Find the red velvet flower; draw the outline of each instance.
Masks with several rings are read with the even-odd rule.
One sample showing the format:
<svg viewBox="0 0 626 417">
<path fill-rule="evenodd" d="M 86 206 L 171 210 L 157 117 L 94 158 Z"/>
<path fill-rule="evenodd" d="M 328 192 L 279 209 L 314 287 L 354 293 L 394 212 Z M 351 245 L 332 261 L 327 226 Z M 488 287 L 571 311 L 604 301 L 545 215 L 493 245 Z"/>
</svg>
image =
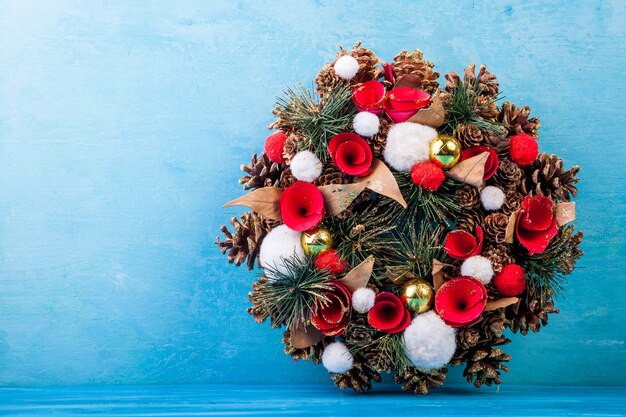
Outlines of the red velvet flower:
<svg viewBox="0 0 626 417">
<path fill-rule="evenodd" d="M 462 151 L 461 156 L 461 161 L 465 160 L 478 155 L 484 152 L 488 152 L 489 154 L 484 169 L 484 173 L 483 180 L 486 180 L 490 178 L 495 174 L 498 167 L 499 159 L 496 152 L 492 148 L 485 146 L 476 146 L 468 148 Z"/>
<path fill-rule="evenodd" d="M 283 222 L 291 229 L 297 231 L 305 231 L 316 227 L 323 219 L 325 212 L 324 197 L 317 187 L 309 183 L 303 182 L 297 182 L 286 189 L 282 192 L 280 200 L 280 209 Z"/>
<path fill-rule="evenodd" d="M 338 275 L 344 271 L 348 267 L 347 263 L 338 253 L 335 249 L 327 249 L 317 255 L 314 262 L 315 267 L 319 271 L 326 271 L 334 276 Z"/>
<path fill-rule="evenodd" d="M 334 136 L 329 143 L 328 148 L 329 152 L 334 163 L 346 174 L 358 176 L 365 175 L 371 166 L 373 159 L 373 155 L 368 143 L 360 136 L 354 133 L 341 133 Z"/>
<path fill-rule="evenodd" d="M 554 202 L 546 197 L 536 195 L 532 196 L 526 196 L 523 201 L 519 212 L 517 218 L 515 229 L 516 236 L 520 244 L 528 250 L 530 255 L 543 252 L 558 231 L 557 222 L 554 211 Z"/>
<path fill-rule="evenodd" d="M 385 94 L 385 87 L 381 82 L 374 80 L 363 83 L 352 91 L 352 100 L 358 110 L 370 112 L 375 114 L 379 114 L 383 112 L 382 105 Z"/>
<path fill-rule="evenodd" d="M 327 336 L 339 336 L 344 332 L 348 325 L 350 320 L 351 304 L 351 293 L 345 286 L 337 282 L 332 282 L 333 289 L 325 294 L 328 300 L 327 302 L 318 301 L 314 306 L 312 313 L 311 320 L 312 325 Z"/>
<path fill-rule="evenodd" d="M 266 138 L 264 146 L 264 150 L 269 159 L 273 162 L 280 163 L 286 162 L 283 156 L 283 151 L 284 145 L 287 139 L 287 135 L 281 131 L 277 131 Z"/>
<path fill-rule="evenodd" d="M 427 92 L 417 89 L 409 87 L 400 87 L 390 90 L 387 94 L 383 102 L 383 108 L 388 116 L 396 123 L 404 122 L 416 113 L 421 109 L 429 106 L 431 101 L 431 96 Z"/>
<path fill-rule="evenodd" d="M 483 232 L 480 226 L 476 226 L 476 237 L 464 230 L 455 230 L 448 233 L 444 244 L 444 248 L 448 255 L 455 259 L 464 260 L 472 256 L 480 254 L 482 250 L 483 240 Z"/>
<path fill-rule="evenodd" d="M 449 325 L 455 328 L 463 327 L 472 323 L 483 313 L 488 297 L 485 286 L 478 280 L 474 278 L 466 276 L 462 276 L 452 279 L 443 284 L 436 293 L 435 300 L 435 309 L 442 319 Z"/>
<path fill-rule="evenodd" d="M 396 295 L 388 292 L 381 292 L 376 296 L 374 305 L 368 313 L 368 322 L 373 327 L 384 332 L 392 334 L 401 332 L 411 324 L 411 315 L 406 306 Z"/>
</svg>

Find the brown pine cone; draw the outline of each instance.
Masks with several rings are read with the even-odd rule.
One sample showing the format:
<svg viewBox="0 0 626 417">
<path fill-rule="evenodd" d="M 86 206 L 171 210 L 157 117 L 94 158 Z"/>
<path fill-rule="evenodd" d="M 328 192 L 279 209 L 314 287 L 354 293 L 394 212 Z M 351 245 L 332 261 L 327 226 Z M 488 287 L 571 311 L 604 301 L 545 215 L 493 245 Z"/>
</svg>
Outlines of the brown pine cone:
<svg viewBox="0 0 626 417">
<path fill-rule="evenodd" d="M 498 97 L 499 91 L 499 84 L 495 75 L 489 72 L 484 64 L 479 67 L 479 71 L 477 75 L 475 73 L 475 64 L 471 64 L 464 69 L 464 80 L 476 85 L 476 88 L 480 95 L 488 96 L 494 98 Z"/>
<path fill-rule="evenodd" d="M 422 51 L 417 49 L 411 52 L 407 51 L 402 51 L 394 58 L 393 65 L 393 73 L 396 80 L 398 80 L 401 76 L 409 74 L 416 75 L 421 79 L 421 89 L 433 95 L 437 91 L 439 84 L 437 80 L 439 76 L 439 73 L 433 71 L 434 65 L 432 62 L 424 60 Z"/>
<path fill-rule="evenodd" d="M 375 343 L 365 347 L 359 352 L 367 363 L 367 364 L 373 368 L 378 372 L 393 372 L 393 363 L 392 358 L 387 350 L 380 349 L 378 344 Z"/>
<path fill-rule="evenodd" d="M 427 395 L 430 389 L 443 385 L 447 372 L 447 368 L 443 368 L 428 372 L 424 372 L 412 367 L 408 367 L 394 376 L 394 380 L 397 384 L 401 384 L 404 391 L 411 391 L 417 395 Z"/>
<path fill-rule="evenodd" d="M 500 244 L 504 243 L 506 230 L 508 223 L 509 216 L 505 215 L 506 214 L 496 212 L 488 215 L 483 219 L 482 224 L 482 228 L 484 232 L 485 240 L 493 243 Z"/>
<path fill-rule="evenodd" d="M 466 354 L 464 359 L 466 367 L 462 374 L 468 382 L 473 382 L 474 386 L 478 388 L 484 385 L 490 386 L 495 383 L 497 385 L 501 384 L 500 371 L 508 372 L 509 368 L 501 363 L 510 361 L 511 357 L 500 349 L 489 346 L 474 349 L 470 349 Z M 453 358 L 452 364 L 460 364 L 458 358 Z"/>
<path fill-rule="evenodd" d="M 321 363 L 321 357 L 326 345 L 333 342 L 333 337 L 326 337 L 321 341 L 312 346 L 305 348 L 295 348 L 290 341 L 290 331 L 286 330 L 283 335 L 282 341 L 285 346 L 284 353 L 296 360 L 307 360 L 311 359 L 314 364 L 318 364 Z"/>
<path fill-rule="evenodd" d="M 520 193 L 513 189 L 508 189 L 505 193 L 505 200 L 501 210 L 505 215 L 510 216 L 512 213 L 517 211 L 521 206 L 524 196 Z"/>
<path fill-rule="evenodd" d="M 371 344 L 374 335 L 376 331 L 369 323 L 366 315 L 353 313 L 351 321 L 345 331 L 343 336 L 347 345 L 361 348 L 362 347 Z"/>
<path fill-rule="evenodd" d="M 560 239 L 566 240 L 567 250 L 562 252 L 562 256 L 558 265 L 557 268 L 562 274 L 569 274 L 573 271 L 575 262 L 583 255 L 583 251 L 579 247 L 583 238 L 583 234 L 581 231 L 574 233 L 574 227 L 570 224 L 560 231 Z"/>
<path fill-rule="evenodd" d="M 486 120 L 492 121 L 496 120 L 499 114 L 499 109 L 496 103 L 492 97 L 488 96 L 479 95 L 477 98 L 477 115 Z"/>
<path fill-rule="evenodd" d="M 286 169 L 282 171 L 279 182 L 278 186 L 284 189 L 294 184 L 299 181 L 293 176 L 293 175 L 290 168 L 288 166 Z"/>
<path fill-rule="evenodd" d="M 563 161 L 557 155 L 542 153 L 532 165 L 524 170 L 524 175 L 519 187 L 521 192 L 526 195 L 533 195 L 535 194 L 549 197 L 558 201 L 570 201 L 571 196 L 577 197 L 577 188 L 575 185 L 579 180 L 576 176 L 580 169 L 577 165 L 567 170 L 563 169 Z"/>
<path fill-rule="evenodd" d="M 348 183 L 350 179 L 348 175 L 344 173 L 335 165 L 331 163 L 325 167 L 321 175 L 313 182 L 317 186 L 321 186 L 335 184 L 344 184 Z"/>
<path fill-rule="evenodd" d="M 238 220 L 235 216 L 230 220 L 234 230 L 232 234 L 224 224 L 220 229 L 225 236 L 225 240 L 221 241 L 218 236 L 215 241 L 224 255 L 228 250 L 228 263 L 234 263 L 238 266 L 247 261 L 248 269 L 252 270 L 257 259 L 262 241 L 266 234 L 273 228 L 279 224 L 279 222 L 268 219 L 254 212 L 245 212 Z"/>
<path fill-rule="evenodd" d="M 265 308 L 265 307 L 256 301 L 255 294 L 262 290 L 267 284 L 268 280 L 263 276 L 256 281 L 252 285 L 252 291 L 248 293 L 248 298 L 252 306 L 248 307 L 247 312 L 252 315 L 254 319 L 257 323 L 261 323 L 265 321 L 269 316 L 269 312 Z"/>
<path fill-rule="evenodd" d="M 261 156 L 253 155 L 251 162 L 247 165 L 241 165 L 241 170 L 247 174 L 239 179 L 239 183 L 244 185 L 244 189 L 253 189 L 272 186 L 279 186 L 280 178 L 281 173 L 285 167 L 285 165 L 272 162 L 264 152 Z"/>
<path fill-rule="evenodd" d="M 371 381 L 381 382 L 382 378 L 379 372 L 372 367 L 366 364 L 362 357 L 355 355 L 352 369 L 349 370 L 344 373 L 334 374 L 331 378 L 340 389 L 349 388 L 361 393 L 368 391 L 372 389 L 372 385 Z"/>
<path fill-rule="evenodd" d="M 366 138 L 372 149 L 374 156 L 379 158 L 381 157 L 386 145 L 387 137 L 388 132 L 392 124 L 392 122 L 388 120 L 386 116 L 381 116 L 379 130 L 377 134 L 370 138 Z"/>
<path fill-rule="evenodd" d="M 359 70 L 355 76 L 350 81 L 344 80 L 337 75 L 334 70 L 334 61 L 323 66 L 315 80 L 317 92 L 322 99 L 332 90 L 341 85 L 348 85 L 353 86 L 371 80 L 380 78 L 382 75 L 382 67 L 378 65 L 379 61 L 374 52 L 366 48 L 360 47 L 361 42 L 357 42 L 353 48 L 349 51 L 344 49 L 340 46 L 340 50 L 336 57 L 337 59 L 348 54 L 354 57 L 359 63 Z"/>
<path fill-rule="evenodd" d="M 463 350 L 467 350 L 477 345 L 481 338 L 479 330 L 473 326 L 459 329 L 457 333 L 457 345 L 458 349 Z"/>
<path fill-rule="evenodd" d="M 461 144 L 463 149 L 469 148 L 475 146 L 482 146 L 484 138 L 483 135 L 483 131 L 477 126 L 473 124 L 458 124 L 454 132 L 454 136 L 458 139 Z"/>
<path fill-rule="evenodd" d="M 294 133 L 288 135 L 287 139 L 284 144 L 283 149 L 283 158 L 288 162 L 298 153 L 303 142 L 304 138 Z"/>
<path fill-rule="evenodd" d="M 532 297 L 532 292 L 525 297 L 522 295 L 517 303 L 507 307 L 505 311 L 507 319 L 507 326 L 515 333 L 519 332 L 526 336 L 530 330 L 536 333 L 540 331 L 541 327 L 545 327 L 548 323 L 548 317 L 550 313 L 559 313 L 559 311 L 555 306 L 549 294 L 543 301 L 539 298 L 536 299 Z"/>
<path fill-rule="evenodd" d="M 496 120 L 504 125 L 508 129 L 509 137 L 523 132 L 531 135 L 536 138 L 538 138 L 538 130 L 540 127 L 540 122 L 538 118 L 534 117 L 529 119 L 531 111 L 530 107 L 526 106 L 519 108 L 505 100 Z"/>
<path fill-rule="evenodd" d="M 496 185 L 500 186 L 503 190 L 512 189 L 517 189 L 521 182 L 523 173 L 519 166 L 513 162 L 507 159 L 502 159 L 504 160 L 500 160 L 496 173 L 493 178 Z"/>
<path fill-rule="evenodd" d="M 492 148 L 495 150 L 499 157 L 504 157 L 508 155 L 510 146 L 510 141 L 506 134 L 505 130 L 498 128 L 498 130 L 488 129 L 483 134 L 483 144 Z"/>
<path fill-rule="evenodd" d="M 477 226 L 481 226 L 483 219 L 484 215 L 481 209 L 466 209 L 461 211 L 457 218 L 456 224 L 456 228 L 467 231 L 473 234 Z"/>
<path fill-rule="evenodd" d="M 467 184 L 465 184 L 456 189 L 455 193 L 456 197 L 458 203 L 461 207 L 466 209 L 477 208 L 479 203 L 480 194 L 479 190 L 475 187 Z"/>
<path fill-rule="evenodd" d="M 490 260 L 495 273 L 500 273 L 503 267 L 510 264 L 515 263 L 515 259 L 511 255 L 508 245 L 488 245 L 482 250 L 482 255 Z"/>
</svg>

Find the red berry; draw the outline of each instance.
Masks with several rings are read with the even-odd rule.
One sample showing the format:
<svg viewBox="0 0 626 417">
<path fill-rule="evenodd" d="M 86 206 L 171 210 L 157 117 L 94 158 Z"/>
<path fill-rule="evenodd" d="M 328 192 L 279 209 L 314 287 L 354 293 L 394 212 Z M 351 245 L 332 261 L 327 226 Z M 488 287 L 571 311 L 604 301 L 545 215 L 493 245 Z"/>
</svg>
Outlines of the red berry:
<svg viewBox="0 0 626 417">
<path fill-rule="evenodd" d="M 265 152 L 268 157 L 272 162 L 281 163 L 285 162 L 283 155 L 283 150 L 285 142 L 287 139 L 287 135 L 281 131 L 277 131 L 266 138 L 264 148 Z"/>
<path fill-rule="evenodd" d="M 523 293 L 526 287 L 526 281 L 524 269 L 520 266 L 515 264 L 509 264 L 503 268 L 501 272 L 494 277 L 493 282 L 500 294 L 508 297 L 517 296 Z"/>
<path fill-rule="evenodd" d="M 520 166 L 526 166 L 532 164 L 536 159 L 539 153 L 538 144 L 535 138 L 525 133 L 520 133 L 510 138 L 510 156 L 513 161 Z"/>
<path fill-rule="evenodd" d="M 318 254 L 314 262 L 315 267 L 319 271 L 326 271 L 335 276 L 340 274 L 346 269 L 347 265 L 346 261 L 342 259 L 339 255 L 336 250 L 332 249 L 328 249 Z"/>
<path fill-rule="evenodd" d="M 412 169 L 411 174 L 412 181 L 418 186 L 428 191 L 434 192 L 442 185 L 445 180 L 445 174 L 442 168 L 429 161 L 416 164 Z"/>
</svg>

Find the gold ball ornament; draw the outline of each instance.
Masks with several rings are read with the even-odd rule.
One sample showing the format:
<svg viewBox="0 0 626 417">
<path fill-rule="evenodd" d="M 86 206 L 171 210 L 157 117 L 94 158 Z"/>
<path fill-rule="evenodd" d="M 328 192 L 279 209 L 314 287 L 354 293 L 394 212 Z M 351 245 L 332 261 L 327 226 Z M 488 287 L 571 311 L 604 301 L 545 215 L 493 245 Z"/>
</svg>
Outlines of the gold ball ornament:
<svg viewBox="0 0 626 417">
<path fill-rule="evenodd" d="M 430 142 L 429 155 L 431 161 L 442 168 L 450 168 L 457 164 L 461 155 L 461 143 L 455 138 L 448 135 L 441 135 Z"/>
<path fill-rule="evenodd" d="M 423 278 L 414 278 L 404 284 L 400 292 L 402 301 L 405 302 L 410 312 L 421 314 L 431 309 L 434 301 L 435 292 L 433 286 Z"/>
<path fill-rule="evenodd" d="M 304 253 L 308 256 L 314 256 L 325 250 L 332 248 L 334 243 L 333 238 L 329 230 L 323 227 L 319 227 L 317 228 L 303 232 L 301 236 L 301 243 Z"/>
</svg>

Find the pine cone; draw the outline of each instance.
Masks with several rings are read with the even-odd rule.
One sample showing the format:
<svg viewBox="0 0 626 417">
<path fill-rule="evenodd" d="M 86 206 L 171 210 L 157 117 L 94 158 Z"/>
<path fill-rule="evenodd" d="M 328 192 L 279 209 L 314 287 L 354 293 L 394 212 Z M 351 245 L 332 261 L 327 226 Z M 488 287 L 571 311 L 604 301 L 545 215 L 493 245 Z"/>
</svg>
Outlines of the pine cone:
<svg viewBox="0 0 626 417">
<path fill-rule="evenodd" d="M 480 194 L 479 190 L 477 188 L 467 184 L 465 184 L 460 187 L 456 189 L 455 193 L 458 204 L 462 207 L 468 209 L 477 208 L 479 202 Z"/>
<path fill-rule="evenodd" d="M 447 368 L 443 368 L 429 372 L 424 372 L 412 367 L 408 367 L 394 376 L 394 380 L 397 384 L 401 384 L 404 391 L 411 391 L 417 395 L 427 395 L 430 389 L 443 385 L 447 372 Z"/>
<path fill-rule="evenodd" d="M 497 131 L 490 129 L 486 130 L 483 134 L 483 144 L 492 148 L 495 150 L 499 157 L 504 157 L 508 155 L 510 146 L 510 140 L 506 135 L 506 131 L 502 128 L 501 130 L 499 127 Z"/>
<path fill-rule="evenodd" d="M 350 322 L 343 335 L 346 343 L 350 346 L 362 347 L 371 344 L 374 335 L 376 331 L 368 322 L 367 315 L 353 313 L 351 322 Z"/>
<path fill-rule="evenodd" d="M 557 267 L 558 271 L 564 274 L 569 274 L 573 271 L 575 262 L 583 255 L 583 251 L 579 247 L 583 238 L 583 233 L 581 232 L 574 233 L 574 228 L 571 224 L 560 231 L 560 239 L 567 241 L 567 250 L 562 252 L 562 256 Z"/>
<path fill-rule="evenodd" d="M 361 42 L 357 42 L 350 52 L 341 47 L 336 59 L 348 54 L 356 58 L 359 64 L 359 70 L 355 76 L 350 81 L 344 80 L 337 75 L 334 70 L 334 61 L 325 65 L 318 74 L 315 80 L 317 93 L 322 98 L 335 88 L 341 85 L 348 85 L 353 86 L 364 82 L 380 78 L 382 75 L 382 69 L 380 65 L 377 65 L 379 61 L 374 52 L 366 48 L 360 47 Z"/>
<path fill-rule="evenodd" d="M 393 362 L 391 357 L 388 352 L 384 350 L 379 348 L 378 344 L 373 344 L 363 348 L 360 352 L 367 364 L 377 371 L 380 372 L 393 372 Z"/>
<path fill-rule="evenodd" d="M 518 192 L 514 189 L 508 189 L 505 193 L 505 200 L 501 210 L 505 215 L 510 216 L 512 213 L 517 211 L 521 206 L 522 202 L 525 196 Z"/>
<path fill-rule="evenodd" d="M 326 345 L 333 342 L 333 337 L 326 337 L 321 341 L 312 346 L 305 348 L 295 348 L 290 341 L 290 331 L 286 330 L 283 335 L 282 341 L 285 346 L 284 353 L 296 360 L 307 360 L 311 359 L 314 364 L 319 364 L 321 361 L 321 357 Z"/>
<path fill-rule="evenodd" d="M 254 319 L 257 323 L 261 323 L 265 321 L 269 316 L 269 312 L 259 303 L 256 300 L 255 294 L 257 293 L 265 287 L 268 281 L 266 277 L 262 277 L 257 281 L 252 284 L 252 291 L 248 293 L 248 298 L 252 306 L 247 308 L 247 312 L 252 315 Z"/>
<path fill-rule="evenodd" d="M 505 100 L 496 120 L 506 126 L 510 136 L 512 136 L 523 132 L 531 135 L 536 138 L 538 138 L 538 130 L 540 127 L 540 122 L 538 118 L 535 117 L 528 119 L 531 112 L 530 106 L 526 106 L 519 108 Z"/>
<path fill-rule="evenodd" d="M 286 169 L 282 171 L 279 182 L 279 187 L 284 189 L 294 184 L 299 181 L 293 176 L 291 169 L 288 166 Z"/>
<path fill-rule="evenodd" d="M 464 149 L 476 146 L 482 146 L 484 138 L 483 135 L 483 131 L 477 126 L 473 124 L 458 124 L 454 132 L 454 136 L 458 139 Z"/>
<path fill-rule="evenodd" d="M 254 154 L 251 161 L 248 165 L 241 165 L 241 170 L 247 174 L 239 179 L 239 183 L 244 185 L 244 189 L 253 189 L 272 186 L 279 186 L 280 178 L 281 173 L 285 166 L 271 161 L 264 152 L 260 157 Z"/>
<path fill-rule="evenodd" d="M 299 152 L 302 142 L 303 144 L 304 138 L 294 133 L 288 134 L 288 136 L 283 146 L 283 158 L 288 162 Z"/>
<path fill-rule="evenodd" d="M 386 116 L 381 116 L 380 121 L 379 132 L 371 138 L 366 138 L 371 147 L 373 152 L 374 156 L 379 158 L 381 157 L 386 145 L 387 135 L 392 123 L 388 120 Z"/>
<path fill-rule="evenodd" d="M 500 160 L 496 173 L 493 178 L 496 185 L 500 186 L 503 190 L 512 189 L 516 189 L 521 182 L 523 173 L 519 166 L 513 162 L 507 159 L 503 159 L 505 160 Z"/>
<path fill-rule="evenodd" d="M 349 182 L 349 176 L 344 173 L 335 165 L 331 163 L 325 167 L 322 173 L 314 182 L 315 186 L 321 186 L 333 184 L 345 184 Z"/>
<path fill-rule="evenodd" d="M 577 197 L 577 189 L 575 185 L 579 180 L 576 176 L 580 169 L 577 165 L 567 170 L 563 170 L 563 161 L 558 156 L 542 153 L 532 165 L 524 170 L 524 175 L 523 180 L 520 184 L 520 191 L 526 195 L 532 195 L 536 194 L 552 198 L 558 201 L 570 201 L 571 196 Z"/>
<path fill-rule="evenodd" d="M 457 218 L 456 224 L 456 228 L 467 231 L 474 234 L 477 224 L 479 227 L 482 223 L 484 215 L 482 210 L 478 209 L 466 209 L 461 211 Z"/>
<path fill-rule="evenodd" d="M 473 382 L 474 386 L 479 388 L 485 384 L 489 386 L 495 383 L 497 385 L 501 384 L 500 371 L 508 372 L 509 368 L 501 363 L 510 361 L 511 357 L 500 349 L 488 346 L 469 350 L 465 358 L 466 366 L 463 375 L 469 383 Z M 454 358 L 452 362 L 456 364 L 458 359 Z"/>
<path fill-rule="evenodd" d="M 251 212 L 247 212 L 238 219 L 234 216 L 230 221 L 235 231 L 232 234 L 224 224 L 220 229 L 226 238 L 223 242 L 217 237 L 215 243 L 219 246 L 222 253 L 228 252 L 228 263 L 234 263 L 238 266 L 247 261 L 248 269 L 252 270 L 259 253 L 261 243 L 266 234 L 273 228 L 279 224 L 279 222 L 265 218 L 257 213 Z"/>
<path fill-rule="evenodd" d="M 477 98 L 477 115 L 486 120 L 492 121 L 496 120 L 498 116 L 500 111 L 496 103 L 492 97 L 488 96 L 479 95 Z"/>
<path fill-rule="evenodd" d="M 477 345 L 481 339 L 480 332 L 478 329 L 472 326 L 473 327 L 468 327 L 459 329 L 457 333 L 457 345 L 458 349 L 463 350 L 467 350 Z"/>
<path fill-rule="evenodd" d="M 393 71 L 394 77 L 397 81 L 401 76 L 409 74 L 416 75 L 421 79 L 421 89 L 433 95 L 437 91 L 439 84 L 437 80 L 439 76 L 439 73 L 433 71 L 434 65 L 432 62 L 424 60 L 422 51 L 417 49 L 411 52 L 407 51 L 402 51 L 394 58 L 393 65 Z"/>
<path fill-rule="evenodd" d="M 554 307 L 554 303 L 549 295 L 545 300 L 532 298 L 532 292 L 525 297 L 522 296 L 516 304 L 509 306 L 505 309 L 507 320 L 507 326 L 515 333 L 519 332 L 524 335 L 527 335 L 529 331 L 535 332 L 539 332 L 541 327 L 545 327 L 548 323 L 548 315 L 551 313 L 559 313 L 558 309 Z"/>
<path fill-rule="evenodd" d="M 382 378 L 379 372 L 378 372 L 372 367 L 366 364 L 362 357 L 355 355 L 352 369 L 349 370 L 344 373 L 334 374 L 331 378 L 340 389 L 351 388 L 358 392 L 362 393 L 372 389 L 372 385 L 371 381 L 381 382 Z"/>
<path fill-rule="evenodd" d="M 491 97 L 495 99 L 499 93 L 499 84 L 495 76 L 487 70 L 485 65 L 480 65 L 478 75 L 475 75 L 475 64 L 471 64 L 464 69 L 464 80 L 476 85 L 477 90 L 481 96 L 482 95 Z"/>
<path fill-rule="evenodd" d="M 485 240 L 488 242 L 492 242 L 497 244 L 501 244 L 505 242 L 505 235 L 508 223 L 509 216 L 502 213 L 493 213 L 488 215 L 483 219 L 482 224 L 482 228 L 484 232 Z"/>
<path fill-rule="evenodd" d="M 510 264 L 515 263 L 515 259 L 511 255 L 509 247 L 506 245 L 488 245 L 482 250 L 482 255 L 490 260 L 495 273 L 500 273 L 503 267 Z"/>
</svg>

